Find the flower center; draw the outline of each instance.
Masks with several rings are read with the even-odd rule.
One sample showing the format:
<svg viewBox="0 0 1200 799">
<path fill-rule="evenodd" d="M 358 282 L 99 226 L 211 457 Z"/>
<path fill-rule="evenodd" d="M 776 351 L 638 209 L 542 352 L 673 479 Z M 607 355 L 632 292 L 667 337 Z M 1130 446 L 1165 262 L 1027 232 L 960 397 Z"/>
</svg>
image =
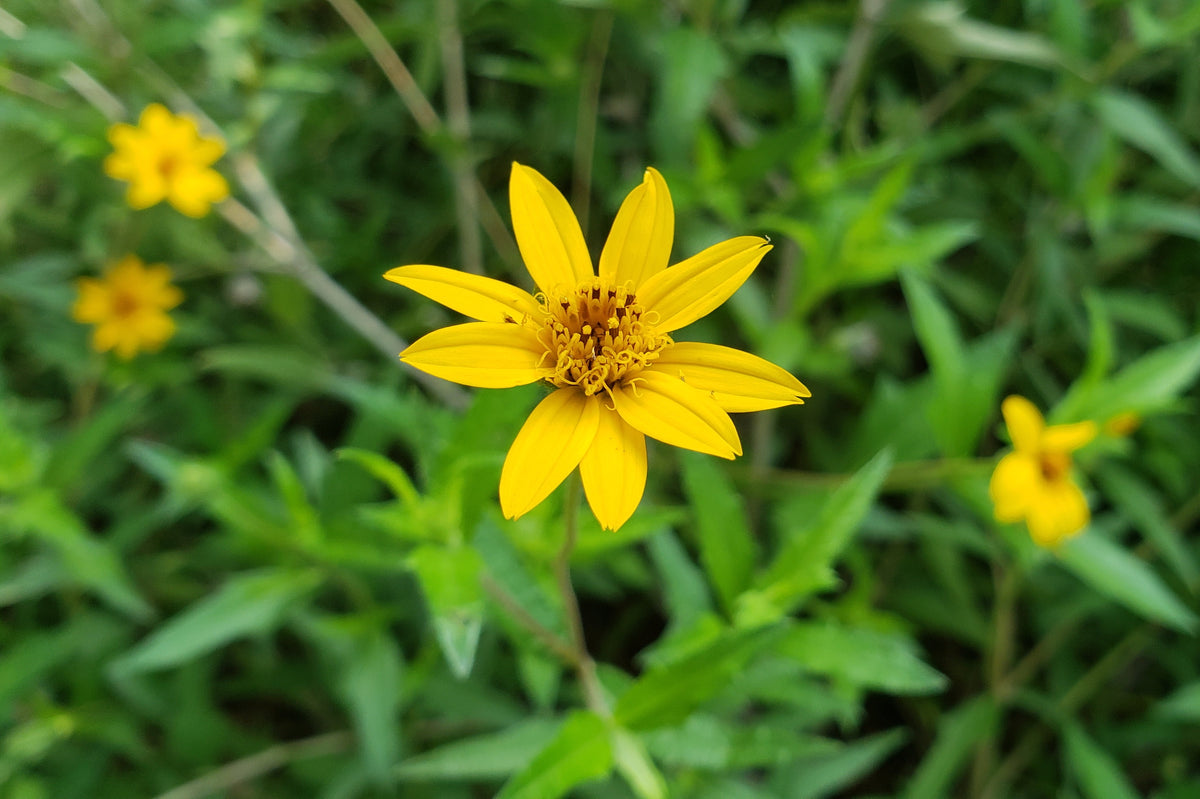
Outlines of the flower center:
<svg viewBox="0 0 1200 799">
<path fill-rule="evenodd" d="M 1061 452 L 1042 452 L 1039 456 L 1039 465 L 1043 478 L 1048 482 L 1056 482 L 1065 478 L 1071 467 L 1071 460 L 1069 455 Z"/>
<path fill-rule="evenodd" d="M 594 279 L 580 283 L 574 290 L 560 290 L 542 301 L 543 320 L 538 338 L 546 345 L 549 356 L 555 360 L 553 376 L 547 379 L 558 387 L 578 386 L 589 396 L 612 388 L 630 379 L 651 363 L 672 340 L 668 335 L 656 333 L 633 293 L 624 286 L 612 287 Z"/>
<path fill-rule="evenodd" d="M 116 291 L 112 297 L 111 303 L 113 314 L 117 317 L 123 319 L 130 317 L 137 311 L 139 304 L 137 298 L 131 293 L 127 291 Z"/>
<path fill-rule="evenodd" d="M 180 164 L 180 159 L 177 155 L 168 153 L 160 156 L 158 160 L 157 167 L 160 174 L 165 178 L 170 178 L 175 172 Z"/>
</svg>

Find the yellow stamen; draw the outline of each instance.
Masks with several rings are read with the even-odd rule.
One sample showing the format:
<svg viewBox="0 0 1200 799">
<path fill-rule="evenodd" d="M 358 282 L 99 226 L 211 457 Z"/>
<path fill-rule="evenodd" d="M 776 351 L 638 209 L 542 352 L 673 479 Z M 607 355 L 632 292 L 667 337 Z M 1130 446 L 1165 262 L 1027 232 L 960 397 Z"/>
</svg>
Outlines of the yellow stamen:
<svg viewBox="0 0 1200 799">
<path fill-rule="evenodd" d="M 541 321 L 539 335 L 555 365 L 554 375 L 548 380 L 558 387 L 577 386 L 590 396 L 627 382 L 649 365 L 672 340 L 668 335 L 656 333 L 643 317 L 642 308 L 626 286 L 607 286 L 598 279 L 581 282 L 574 290 L 562 290 L 542 300 L 541 307 L 544 317 Z"/>
</svg>

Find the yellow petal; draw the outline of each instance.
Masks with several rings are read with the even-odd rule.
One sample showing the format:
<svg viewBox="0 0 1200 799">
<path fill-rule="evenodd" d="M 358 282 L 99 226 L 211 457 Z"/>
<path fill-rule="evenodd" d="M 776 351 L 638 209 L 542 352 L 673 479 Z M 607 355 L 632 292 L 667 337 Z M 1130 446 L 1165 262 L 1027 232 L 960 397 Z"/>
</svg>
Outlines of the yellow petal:
<svg viewBox="0 0 1200 799">
<path fill-rule="evenodd" d="M 678 377 L 688 385 L 708 393 L 726 412 L 746 412 L 804 403 L 802 398 L 811 396 L 809 390 L 798 380 L 784 369 L 755 355 L 728 347 L 706 343 L 678 342 L 666 348 L 650 368 Z"/>
<path fill-rule="evenodd" d="M 593 279 L 594 273 L 585 241 L 577 220 L 565 198 L 550 182 L 534 169 L 514 162 L 510 179 L 510 202 L 515 236 L 525 264 L 538 287 L 547 294 L 552 293 L 556 287 L 563 286 L 573 289 L 582 281 Z"/>
<path fill-rule="evenodd" d="M 1039 546 L 1054 546 L 1082 531 L 1090 520 L 1090 514 L 1085 497 L 1079 487 L 1068 479 L 1045 484 L 1036 502 L 1030 507 L 1027 522 L 1031 536 Z"/>
<path fill-rule="evenodd" d="M 141 343 L 136 330 L 126 326 L 118 329 L 115 351 L 118 356 L 123 360 L 131 360 L 139 351 Z"/>
<path fill-rule="evenodd" d="M 205 168 L 191 168 L 181 167 L 171 177 L 168 187 L 168 199 L 172 206 L 185 215 L 195 218 L 200 218 L 208 214 L 212 203 L 225 199 L 229 193 L 229 187 L 224 177 L 214 170 Z"/>
<path fill-rule="evenodd" d="M 648 370 L 638 375 L 631 384 L 614 388 L 612 394 L 616 410 L 625 421 L 644 434 L 668 444 L 729 459 L 742 454 L 741 444 L 735 427 L 726 412 L 708 395 L 663 372 Z"/>
<path fill-rule="evenodd" d="M 501 507 L 506 518 L 516 518 L 526 513 L 547 497 L 580 462 L 592 444 L 597 432 L 601 410 L 599 400 L 572 387 L 559 389 L 547 397 L 535 408 L 518 434 L 506 457 L 501 476 L 499 488 Z"/>
<path fill-rule="evenodd" d="M 137 174 L 137 161 L 127 153 L 118 151 L 112 153 L 105 157 L 102 165 L 104 173 L 113 179 L 129 181 Z"/>
<path fill-rule="evenodd" d="M 1038 451 L 1044 426 L 1043 417 L 1036 407 L 1024 397 L 1013 395 L 1003 401 L 1001 409 L 1011 439 L 1016 450 L 1030 453 Z"/>
<path fill-rule="evenodd" d="M 1001 459 L 992 475 L 989 486 L 989 494 L 995 507 L 995 518 L 1001 522 L 1015 522 L 1024 518 L 1035 499 L 1041 494 L 1043 478 L 1036 458 L 1019 452 L 1013 452 Z"/>
<path fill-rule="evenodd" d="M 632 291 L 636 292 L 646 279 L 664 270 L 668 265 L 673 239 L 674 213 L 671 198 L 665 181 L 657 170 L 647 167 L 643 183 L 630 192 L 620 207 L 601 255 L 599 265 L 599 276 L 607 285 L 620 285 L 630 281 Z"/>
<path fill-rule="evenodd" d="M 115 123 L 108 128 L 107 136 L 109 141 L 115 149 L 136 148 L 142 135 L 135 126 L 124 123 Z"/>
<path fill-rule="evenodd" d="M 140 315 L 132 326 L 141 344 L 141 349 L 155 351 L 161 348 L 174 334 L 177 326 L 168 314 L 156 311 L 152 311 Z"/>
<path fill-rule="evenodd" d="M 198 166 L 206 167 L 211 165 L 223 156 L 226 150 L 224 142 L 217 138 L 199 137 L 189 153 L 190 160 Z"/>
<path fill-rule="evenodd" d="M 74 320 L 81 323 L 99 323 L 107 319 L 111 312 L 111 304 L 110 293 L 107 285 L 93 278 L 81 278 L 77 281 L 78 295 L 77 299 L 72 308 L 71 314 Z"/>
<path fill-rule="evenodd" d="M 580 470 L 588 502 L 594 514 L 604 529 L 617 530 L 627 521 L 639 504 L 644 492 L 647 473 L 645 436 L 624 421 L 616 412 L 603 407 L 599 415 L 599 425 L 593 442 L 580 463 Z"/>
<path fill-rule="evenodd" d="M 719 306 L 735 292 L 749 276 L 771 247 L 764 238 L 744 235 L 710 247 L 700 253 L 649 278 L 638 291 L 638 300 L 646 311 L 658 314 L 654 321 L 657 332 L 667 333 L 684 326 L 706 315 Z"/>
<path fill-rule="evenodd" d="M 123 327 L 117 322 L 109 321 L 99 324 L 93 333 L 92 340 L 93 349 L 98 352 L 105 352 L 114 348 L 121 339 L 123 332 Z"/>
<path fill-rule="evenodd" d="M 164 178 L 156 172 L 141 172 L 132 178 L 126 194 L 127 203 L 135 210 L 140 210 L 151 207 L 161 201 L 167 196 L 168 186 Z"/>
<path fill-rule="evenodd" d="M 1051 426 L 1044 429 L 1041 438 L 1041 445 L 1046 451 L 1069 453 L 1081 448 L 1091 442 L 1097 436 L 1098 428 L 1092 420 L 1077 423 Z"/>
<path fill-rule="evenodd" d="M 175 118 L 169 110 L 159 103 L 150 103 L 141 113 L 139 117 L 138 126 L 144 133 L 157 138 L 161 138 L 171 135 Z"/>
<path fill-rule="evenodd" d="M 488 322 L 473 322 L 435 330 L 410 345 L 400 356 L 405 363 L 435 376 L 465 385 L 487 388 L 502 388 L 528 384 L 552 375 L 553 369 L 543 364 L 549 360 L 545 346 L 538 340 L 534 332 L 520 325 Z"/>
<path fill-rule="evenodd" d="M 384 275 L 386 279 L 404 286 L 469 317 L 488 322 L 520 321 L 526 316 L 535 316 L 539 310 L 538 302 L 524 290 L 498 280 L 442 267 L 429 265 L 409 265 L 392 269 Z"/>
</svg>

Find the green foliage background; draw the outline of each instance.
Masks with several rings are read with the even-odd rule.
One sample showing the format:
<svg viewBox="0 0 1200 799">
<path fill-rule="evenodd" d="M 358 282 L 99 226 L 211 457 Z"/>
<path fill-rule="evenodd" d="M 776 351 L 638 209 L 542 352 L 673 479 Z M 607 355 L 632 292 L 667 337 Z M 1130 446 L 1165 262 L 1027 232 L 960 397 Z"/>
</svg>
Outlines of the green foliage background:
<svg viewBox="0 0 1200 799">
<path fill-rule="evenodd" d="M 1195 641 L 1200 448 L 1197 408 L 1200 198 L 1200 4 L 1186 0 L 868 0 L 864 2 L 409 0 L 363 6 L 433 109 L 397 92 L 332 0 L 12 0 L 0 14 L 0 798 L 270 797 L 797 797 L 1194 797 L 1200 794 L 1200 648 Z M 677 209 L 676 261 L 730 235 L 769 233 L 777 247 L 734 299 L 687 333 L 755 351 L 796 373 L 814 392 L 806 405 L 739 418 L 747 455 L 733 464 L 653 446 L 647 499 L 619 534 L 602 533 L 585 512 L 570 565 L 608 714 L 588 708 L 570 658 L 546 643 L 570 639 L 568 606 L 556 581 L 564 491 L 516 523 L 500 518 L 495 493 L 502 458 L 539 390 L 449 392 L 416 383 L 369 324 L 374 316 L 408 342 L 454 316 L 379 276 L 402 262 L 470 266 L 519 283 L 527 281 L 507 233 L 507 176 L 513 160 L 535 166 L 572 198 L 596 254 L 619 202 L 650 164 L 665 174 Z M 1144 424 L 1130 437 L 1103 436 L 1079 458 L 1094 516 L 1089 530 L 1054 554 L 1035 548 L 1023 528 L 996 525 L 985 488 L 996 454 L 1008 446 L 997 408 L 1006 393 L 1027 395 L 1057 422 L 1138 413 Z M 101 169 L 108 124 L 156 101 L 209 116 L 231 145 L 219 167 L 264 226 L 250 236 L 219 214 L 194 222 L 163 206 L 134 213 Z M 170 264 L 187 296 L 167 350 L 126 363 L 92 353 L 69 313 L 76 279 L 129 252 Z M 364 308 L 331 312 L 339 284 Z"/>
</svg>

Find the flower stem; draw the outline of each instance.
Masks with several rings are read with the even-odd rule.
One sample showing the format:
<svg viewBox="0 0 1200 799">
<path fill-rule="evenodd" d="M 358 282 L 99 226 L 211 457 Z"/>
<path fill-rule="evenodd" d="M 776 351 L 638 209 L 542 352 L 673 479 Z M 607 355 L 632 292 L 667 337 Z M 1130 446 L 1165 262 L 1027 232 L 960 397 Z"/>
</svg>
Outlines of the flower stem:
<svg viewBox="0 0 1200 799">
<path fill-rule="evenodd" d="M 574 663 L 587 706 L 600 716 L 610 716 L 611 712 L 596 673 L 596 664 L 587 650 L 582 621 L 577 598 L 572 584 L 570 572 L 570 559 L 577 541 L 578 531 L 578 513 L 581 496 L 581 480 L 577 470 L 567 481 L 567 492 L 564 509 L 564 543 L 554 562 L 555 577 L 567 616 L 571 639 L 571 644 L 575 654 Z"/>
</svg>

